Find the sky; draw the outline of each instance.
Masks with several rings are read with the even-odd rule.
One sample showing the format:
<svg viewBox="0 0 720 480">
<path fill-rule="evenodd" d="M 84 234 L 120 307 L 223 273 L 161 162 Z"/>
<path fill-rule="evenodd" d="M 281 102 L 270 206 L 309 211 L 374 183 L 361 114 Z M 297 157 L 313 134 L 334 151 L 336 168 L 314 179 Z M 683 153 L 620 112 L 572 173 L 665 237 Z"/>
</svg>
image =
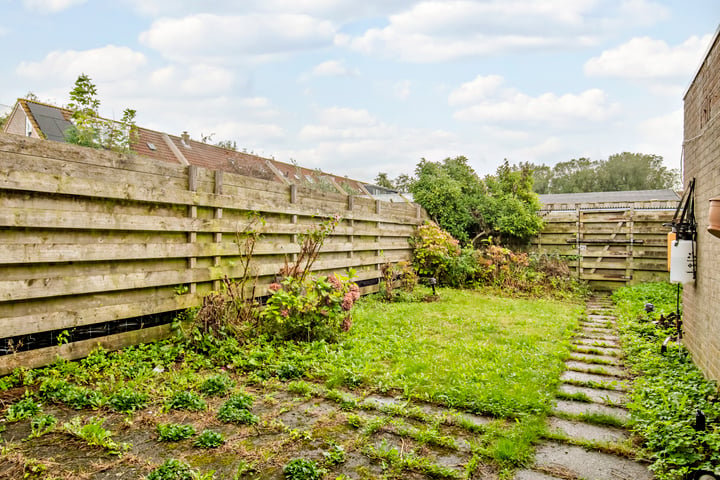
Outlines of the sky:
<svg viewBox="0 0 720 480">
<path fill-rule="evenodd" d="M 625 151 L 661 155 L 669 169 L 681 167 L 683 98 L 720 23 L 720 3 L 716 0 L 426 0 L 0 0 L 0 113 L 31 91 L 43 101 L 65 106 L 77 77 L 85 72 L 97 86 L 101 116 L 119 120 L 125 107 L 137 110 L 137 125 L 179 136 L 185 130 L 195 139 L 208 138 L 213 142 L 232 140 L 248 152 L 364 181 L 372 181 L 378 173 L 411 174 L 422 157 L 433 162 L 463 154 L 479 175 L 492 174 L 503 160 L 551 165 L 583 156 L 597 160 Z"/>
</svg>

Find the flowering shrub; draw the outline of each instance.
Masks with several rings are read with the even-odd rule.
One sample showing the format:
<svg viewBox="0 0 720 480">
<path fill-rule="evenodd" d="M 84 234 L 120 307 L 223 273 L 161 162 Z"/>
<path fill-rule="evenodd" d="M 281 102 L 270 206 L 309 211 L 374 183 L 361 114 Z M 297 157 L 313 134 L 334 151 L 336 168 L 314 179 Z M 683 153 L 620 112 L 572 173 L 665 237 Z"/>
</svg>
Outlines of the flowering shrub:
<svg viewBox="0 0 720 480">
<path fill-rule="evenodd" d="M 262 329 L 277 339 L 306 341 L 317 340 L 335 341 L 340 333 L 351 329 L 352 321 L 350 311 L 360 295 L 359 287 L 349 279 L 355 274 L 351 270 L 348 276 L 335 275 L 299 278 L 290 276 L 284 278 L 281 282 L 271 284 L 269 288 L 272 293 L 267 302 L 266 307 L 260 315 Z"/>
<path fill-rule="evenodd" d="M 426 222 L 425 224 L 418 227 L 415 235 L 411 240 L 414 251 L 414 255 L 413 264 L 418 274 L 422 276 L 434 276 L 440 280 L 447 274 L 454 257 L 457 257 L 460 253 L 459 242 L 436 224 L 431 222 Z"/>
</svg>

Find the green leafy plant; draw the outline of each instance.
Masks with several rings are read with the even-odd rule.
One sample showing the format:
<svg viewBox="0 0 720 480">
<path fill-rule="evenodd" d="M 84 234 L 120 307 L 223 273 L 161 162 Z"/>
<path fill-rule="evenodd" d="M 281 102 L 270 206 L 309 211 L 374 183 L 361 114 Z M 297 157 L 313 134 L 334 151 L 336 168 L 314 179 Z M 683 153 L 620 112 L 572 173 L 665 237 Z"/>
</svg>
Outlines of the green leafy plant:
<svg viewBox="0 0 720 480">
<path fill-rule="evenodd" d="M 202 448 L 216 448 L 222 445 L 225 441 L 224 436 L 220 433 L 212 430 L 206 429 L 199 435 L 193 443 L 194 446 Z"/>
<path fill-rule="evenodd" d="M 124 444 L 118 444 L 111 438 L 113 433 L 103 427 L 105 419 L 101 418 L 91 417 L 84 423 L 80 417 L 74 417 L 71 421 L 63 424 L 63 429 L 74 436 L 85 441 L 89 445 L 103 447 L 110 455 L 120 455 L 123 451 L 128 449 L 130 445 Z"/>
<path fill-rule="evenodd" d="M 331 466 L 338 465 L 346 461 L 345 450 L 343 446 L 332 442 L 329 450 L 323 453 L 325 460 L 325 465 Z"/>
<path fill-rule="evenodd" d="M 172 441 L 174 442 L 183 440 L 195 435 L 195 429 L 192 425 L 168 423 L 169 424 L 158 424 L 156 427 L 159 441 Z"/>
<path fill-rule="evenodd" d="M 259 421 L 258 417 L 250 412 L 253 402 L 252 396 L 243 393 L 239 393 L 232 396 L 218 409 L 217 418 L 221 421 L 227 423 L 255 425 Z"/>
<path fill-rule="evenodd" d="M 42 415 L 32 418 L 30 423 L 31 427 L 31 434 L 28 436 L 31 438 L 37 438 L 49 432 L 54 428 L 57 423 L 57 418 L 50 414 L 45 414 L 47 415 Z"/>
<path fill-rule="evenodd" d="M 212 471 L 204 475 L 200 475 L 187 464 L 179 460 L 170 458 L 172 459 L 166 459 L 164 463 L 149 473 L 145 478 L 147 480 L 210 480 L 214 477 Z"/>
<path fill-rule="evenodd" d="M 5 414 L 6 421 L 11 422 L 16 422 L 23 419 L 32 417 L 40 412 L 40 405 L 33 398 L 33 397 L 26 393 L 26 395 L 19 401 L 9 406 Z"/>
<path fill-rule="evenodd" d="M 208 396 L 222 396 L 229 392 L 234 386 L 236 383 L 225 374 L 219 374 L 207 378 L 199 387 L 200 392 Z"/>
<path fill-rule="evenodd" d="M 299 458 L 290 461 L 289 463 L 284 466 L 283 471 L 285 479 L 290 480 L 320 480 L 326 472 L 325 469 L 321 468 L 316 462 L 308 459 Z"/>
<path fill-rule="evenodd" d="M 52 402 L 59 403 L 63 403 L 69 407 L 79 410 L 89 408 L 96 409 L 102 406 L 106 400 L 104 396 L 99 392 L 90 388 L 75 385 L 62 379 L 51 378 L 44 381 L 39 388 L 40 393 L 47 399 Z"/>
<path fill-rule="evenodd" d="M 165 405 L 169 409 L 195 411 L 204 411 L 207 407 L 205 400 L 195 393 L 190 391 L 181 391 L 175 393 Z"/>
<path fill-rule="evenodd" d="M 613 293 L 623 346 L 627 353 L 626 362 L 636 376 L 633 383 L 628 405 L 632 428 L 644 441 L 644 445 L 652 455 L 652 469 L 658 480 L 675 480 L 683 478 L 697 470 L 720 472 L 720 404 L 718 400 L 718 387 L 716 383 L 705 379 L 702 373 L 693 363 L 688 351 L 681 345 L 672 345 L 663 355 L 661 347 L 666 338 L 676 334 L 674 326 L 653 323 L 661 315 L 668 315 L 676 311 L 677 286 L 666 283 L 648 283 L 619 289 Z M 695 429 L 695 420 L 698 410 L 706 416 L 706 429 Z M 655 312 L 647 313 L 644 309 L 645 303 L 653 303 Z"/>
<path fill-rule="evenodd" d="M 113 409 L 119 412 L 126 413 L 131 413 L 142 408 L 147 404 L 148 398 L 147 394 L 144 393 L 131 388 L 123 388 L 108 397 L 107 404 Z"/>
</svg>

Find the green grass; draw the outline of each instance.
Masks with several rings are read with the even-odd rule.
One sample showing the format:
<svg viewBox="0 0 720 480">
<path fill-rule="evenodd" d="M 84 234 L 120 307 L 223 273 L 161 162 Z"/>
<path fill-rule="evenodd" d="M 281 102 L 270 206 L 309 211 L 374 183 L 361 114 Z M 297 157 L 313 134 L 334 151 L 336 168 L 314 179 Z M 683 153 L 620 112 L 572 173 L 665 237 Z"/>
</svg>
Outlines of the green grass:
<svg viewBox="0 0 720 480">
<path fill-rule="evenodd" d="M 485 296 L 476 292 L 442 290 L 442 302 L 430 306 L 418 303 L 389 305 L 375 302 L 362 302 L 356 311 L 353 331 L 342 349 L 333 351 L 324 358 L 320 371 L 331 383 L 339 383 L 348 370 L 363 379 L 363 383 L 381 390 L 397 390 L 407 398 L 435 402 L 479 413 L 500 416 L 544 413 L 548 411 L 554 388 L 563 369 L 562 359 L 568 352 L 567 340 L 576 324 L 578 307 L 554 301 L 515 299 Z"/>
<path fill-rule="evenodd" d="M 201 341 L 195 347 L 178 339 L 131 347 L 118 352 L 96 351 L 80 362 L 60 361 L 44 369 L 17 372 L 3 381 L 5 386 L 38 386 L 38 399 L 84 409 L 108 407 L 128 413 L 129 417 L 157 410 L 165 421 L 190 415 L 259 429 L 274 428 L 294 444 L 315 436 L 313 429 L 285 428 L 274 414 L 263 413 L 261 420 L 251 412 L 253 396 L 237 391 L 243 387 L 268 400 L 272 392 L 284 390 L 300 398 L 322 397 L 331 402 L 357 431 L 358 443 L 353 450 L 384 461 L 394 469 L 414 471 L 437 477 L 453 477 L 458 474 L 433 464 L 420 455 L 397 455 L 392 447 L 373 447 L 379 431 L 392 430 L 418 444 L 453 450 L 458 447 L 445 430 L 461 428 L 483 438 L 472 448 L 473 460 L 465 467 L 472 472 L 481 463 L 494 464 L 503 476 L 530 462 L 535 443 L 542 437 L 544 416 L 549 412 L 582 306 L 568 301 L 505 298 L 471 291 L 439 289 L 440 301 L 432 303 L 386 303 L 363 298 L 353 310 L 353 328 L 339 343 L 271 341 L 261 336 L 239 342 L 233 339 Z M 158 424 L 158 440 L 178 441 L 194 434 L 192 425 Z M 78 434 L 97 433 L 96 442 L 109 450 L 118 451 L 100 425 L 77 422 L 69 426 Z M 404 399 L 400 402 L 370 407 L 361 400 L 373 392 Z M 461 415 L 464 411 L 498 418 L 486 424 L 476 424 Z M 456 409 L 442 414 L 424 411 L 418 400 Z M 385 415 L 367 421 L 357 414 L 373 408 Z M 206 401 L 204 397 L 228 397 Z M 209 437 L 207 446 L 218 441 Z"/>
</svg>

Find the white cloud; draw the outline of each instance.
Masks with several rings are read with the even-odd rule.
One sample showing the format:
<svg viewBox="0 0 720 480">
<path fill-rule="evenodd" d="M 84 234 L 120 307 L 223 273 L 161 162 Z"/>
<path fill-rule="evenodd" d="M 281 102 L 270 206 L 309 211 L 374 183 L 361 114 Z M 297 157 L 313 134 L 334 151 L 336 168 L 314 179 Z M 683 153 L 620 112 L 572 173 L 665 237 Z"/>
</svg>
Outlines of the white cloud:
<svg viewBox="0 0 720 480">
<path fill-rule="evenodd" d="M 82 51 L 69 50 L 63 51 L 53 51 L 48 53 L 44 59 L 38 62 L 22 61 L 15 70 L 19 75 L 33 79 L 42 80 L 50 78 L 64 81 L 73 80 L 82 73 L 88 74 L 94 82 L 113 81 L 119 78 L 126 78 L 131 77 L 143 66 L 147 63 L 147 59 L 142 53 L 134 51 L 127 47 L 110 45 L 100 48 Z"/>
<path fill-rule="evenodd" d="M 313 67 L 311 74 L 317 76 L 355 76 L 359 75 L 359 70 L 348 68 L 344 63 L 344 61 L 334 60 L 327 60 Z"/>
<path fill-rule="evenodd" d="M 280 54 L 324 47 L 332 44 L 335 28 L 330 22 L 299 14 L 264 14 L 230 15 L 199 14 L 180 18 L 167 18 L 155 21 L 148 30 L 140 34 L 140 42 L 158 51 L 167 58 L 180 62 L 211 61 L 233 62 L 249 58 L 260 59 L 264 57 Z"/>
<path fill-rule="evenodd" d="M 86 0 L 23 0 L 23 6 L 27 9 L 37 13 L 56 13 L 86 2 Z"/>
<path fill-rule="evenodd" d="M 683 137 L 683 110 L 679 109 L 666 114 L 645 120 L 638 125 L 637 130 L 637 134 L 638 142 L 636 147 L 636 151 L 652 154 L 664 155 L 664 164 L 670 168 L 679 168 Z"/>
<path fill-rule="evenodd" d="M 589 76 L 608 77 L 616 77 L 628 79 L 657 79 L 680 78 L 687 79 L 697 68 L 712 36 L 706 35 L 702 37 L 693 36 L 676 46 L 670 46 L 665 41 L 646 37 L 635 38 L 615 48 L 603 51 L 600 56 L 592 58 L 584 64 L 584 73 Z"/>
<path fill-rule="evenodd" d="M 511 122 L 523 122 L 527 124 L 536 124 L 571 127 L 580 120 L 595 123 L 606 120 L 618 111 L 619 107 L 609 103 L 606 95 L 601 89 L 590 89 L 577 94 L 562 94 L 546 93 L 533 97 L 514 88 L 504 86 L 503 78 L 492 74 L 491 76 L 479 76 L 450 93 L 448 100 L 449 104 L 463 107 L 455 112 L 454 117 L 458 120 L 468 122 L 482 122 L 492 124 L 499 124 Z"/>
<path fill-rule="evenodd" d="M 404 100 L 408 98 L 411 92 L 411 82 L 408 80 L 404 80 L 398 82 L 393 85 L 393 95 L 399 99 Z"/>
<path fill-rule="evenodd" d="M 469 104 L 485 100 L 497 92 L 504 82 L 503 76 L 497 75 L 491 75 L 485 76 L 479 75 L 473 80 L 463 84 L 457 89 L 449 94 L 449 105 L 458 105 Z"/>
<path fill-rule="evenodd" d="M 0 37 L 2 37 L 7 35 L 11 32 L 10 31 L 8 28 L 1 26 L 0 26 Z"/>
<path fill-rule="evenodd" d="M 404 61 L 422 63 L 444 61 L 467 57 L 482 56 L 518 51 L 571 49 L 595 44 L 618 29 L 655 22 L 668 16 L 668 9 L 647 0 L 617 0 L 600 3 L 594 0 L 547 0 L 542 2 L 534 0 L 427 0 L 416 3 L 408 9 L 389 16 L 387 26 L 371 28 L 358 35 L 338 34 L 336 44 L 367 54 L 399 59 Z"/>
<path fill-rule="evenodd" d="M 149 82 L 156 92 L 166 95 L 179 94 L 189 94 L 200 97 L 221 94 L 230 90 L 234 82 L 234 74 L 228 70 L 219 67 L 199 64 L 187 67 L 174 65 L 161 68 L 150 73 Z"/>
</svg>

